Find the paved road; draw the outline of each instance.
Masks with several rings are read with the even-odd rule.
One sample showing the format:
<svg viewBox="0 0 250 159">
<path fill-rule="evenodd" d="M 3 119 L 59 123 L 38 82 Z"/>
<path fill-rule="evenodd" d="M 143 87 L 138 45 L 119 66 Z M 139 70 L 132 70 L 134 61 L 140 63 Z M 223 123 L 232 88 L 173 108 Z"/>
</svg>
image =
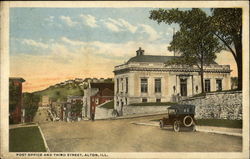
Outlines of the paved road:
<svg viewBox="0 0 250 159">
<path fill-rule="evenodd" d="M 242 147 L 242 138 L 233 136 L 198 132 L 182 132 L 176 133 L 169 129 L 162 130 L 157 127 L 130 124 L 131 122 L 146 121 L 160 117 L 158 116 L 145 117 L 129 119 L 112 120 L 84 121 L 70 123 L 62 122 L 48 122 L 40 125 L 44 134 L 51 152 L 213 152 L 218 151 L 222 152 L 235 151 L 241 151 Z"/>
</svg>

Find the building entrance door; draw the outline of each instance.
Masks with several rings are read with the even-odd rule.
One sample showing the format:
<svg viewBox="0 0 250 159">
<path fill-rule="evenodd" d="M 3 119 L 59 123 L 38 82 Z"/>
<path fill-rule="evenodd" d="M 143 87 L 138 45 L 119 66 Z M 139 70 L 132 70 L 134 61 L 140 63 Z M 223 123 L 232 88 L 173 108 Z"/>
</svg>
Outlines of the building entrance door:
<svg viewBox="0 0 250 159">
<path fill-rule="evenodd" d="M 187 96 L 187 79 L 180 79 L 180 90 L 181 96 Z"/>
</svg>

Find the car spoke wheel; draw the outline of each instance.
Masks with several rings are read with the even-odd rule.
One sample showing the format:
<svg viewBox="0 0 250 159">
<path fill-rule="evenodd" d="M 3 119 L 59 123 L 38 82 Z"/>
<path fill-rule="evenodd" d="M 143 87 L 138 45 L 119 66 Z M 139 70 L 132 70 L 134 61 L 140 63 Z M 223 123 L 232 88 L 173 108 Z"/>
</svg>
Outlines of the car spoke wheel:
<svg viewBox="0 0 250 159">
<path fill-rule="evenodd" d="M 178 121 L 174 121 L 174 123 L 173 128 L 175 132 L 179 132 L 180 130 L 180 122 Z"/>
<path fill-rule="evenodd" d="M 189 116 L 185 116 L 183 120 L 183 122 L 184 126 L 189 127 L 193 125 L 193 118 L 192 117 L 188 115 Z"/>
</svg>

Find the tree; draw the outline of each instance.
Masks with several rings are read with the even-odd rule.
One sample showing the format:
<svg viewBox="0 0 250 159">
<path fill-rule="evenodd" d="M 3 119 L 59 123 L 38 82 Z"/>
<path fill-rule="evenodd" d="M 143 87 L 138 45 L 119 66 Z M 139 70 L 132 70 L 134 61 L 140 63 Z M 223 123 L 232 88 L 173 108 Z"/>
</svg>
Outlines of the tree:
<svg viewBox="0 0 250 159">
<path fill-rule="evenodd" d="M 38 104 L 40 100 L 39 96 L 32 93 L 26 93 L 23 95 L 23 99 L 25 111 L 25 118 L 30 122 L 32 121 L 38 108 Z"/>
<path fill-rule="evenodd" d="M 230 51 L 236 61 L 238 74 L 238 89 L 242 91 L 242 8 L 215 8 L 210 10 L 212 11 L 211 22 L 212 26 L 214 35 L 219 38 L 224 45 L 226 49 Z"/>
<path fill-rule="evenodd" d="M 203 11 L 199 9 L 194 9 L 186 11 L 181 11 L 177 9 L 165 10 L 160 9 L 158 10 L 151 11 L 151 15 L 150 18 L 159 22 L 165 22 L 169 24 L 176 23 L 180 24 L 180 30 L 174 35 L 173 40 L 168 48 L 171 51 L 176 51 L 181 57 L 175 58 L 167 63 L 167 65 L 177 64 L 178 65 L 182 65 L 197 66 L 201 79 L 201 86 L 202 94 L 204 91 L 204 86 L 203 82 L 204 72 L 204 67 L 209 64 L 213 63 L 216 57 L 215 53 L 220 52 L 222 48 L 217 39 L 210 30 L 209 23 L 209 19 Z"/>
<path fill-rule="evenodd" d="M 76 100 L 76 101 L 72 103 L 71 109 L 72 113 L 74 113 L 75 116 L 77 116 L 81 115 L 82 110 L 83 106 L 83 104 L 81 100 Z"/>
<path fill-rule="evenodd" d="M 216 9 L 211 9 L 212 15 L 206 18 L 208 19 L 207 27 L 212 34 L 219 39 L 224 46 L 224 50 L 229 50 L 232 54 L 235 60 L 237 65 L 238 75 L 238 89 L 241 90 L 242 88 L 242 8 L 214 8 Z M 181 11 L 177 9 L 173 9 L 169 10 L 160 9 L 158 10 L 154 10 L 150 12 L 150 19 L 156 20 L 158 23 L 165 22 L 166 24 L 177 23 L 180 25 L 180 28 L 186 27 L 187 28 L 191 28 L 195 23 L 194 19 L 196 19 L 199 14 L 195 15 L 190 15 L 189 12 L 191 11 Z"/>
</svg>

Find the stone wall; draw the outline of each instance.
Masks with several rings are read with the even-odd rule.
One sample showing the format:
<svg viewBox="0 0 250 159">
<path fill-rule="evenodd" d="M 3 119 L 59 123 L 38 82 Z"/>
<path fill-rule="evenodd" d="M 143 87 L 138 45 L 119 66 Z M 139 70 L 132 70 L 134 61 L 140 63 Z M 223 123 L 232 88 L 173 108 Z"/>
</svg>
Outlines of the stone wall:
<svg viewBox="0 0 250 159">
<path fill-rule="evenodd" d="M 114 117 L 112 114 L 113 110 L 114 109 L 108 109 L 100 107 L 96 107 L 95 114 L 95 119 L 106 119 Z"/>
<path fill-rule="evenodd" d="M 180 103 L 183 104 L 192 104 L 196 106 L 196 113 L 195 117 L 198 119 L 242 119 L 242 92 L 240 91 L 234 91 L 232 92 L 221 92 L 209 93 L 204 97 L 199 97 L 186 99 L 181 101 Z"/>
<path fill-rule="evenodd" d="M 157 113 L 165 111 L 167 111 L 167 107 L 170 107 L 168 106 L 124 106 L 123 109 L 123 115 L 139 114 L 153 113 Z"/>
</svg>

